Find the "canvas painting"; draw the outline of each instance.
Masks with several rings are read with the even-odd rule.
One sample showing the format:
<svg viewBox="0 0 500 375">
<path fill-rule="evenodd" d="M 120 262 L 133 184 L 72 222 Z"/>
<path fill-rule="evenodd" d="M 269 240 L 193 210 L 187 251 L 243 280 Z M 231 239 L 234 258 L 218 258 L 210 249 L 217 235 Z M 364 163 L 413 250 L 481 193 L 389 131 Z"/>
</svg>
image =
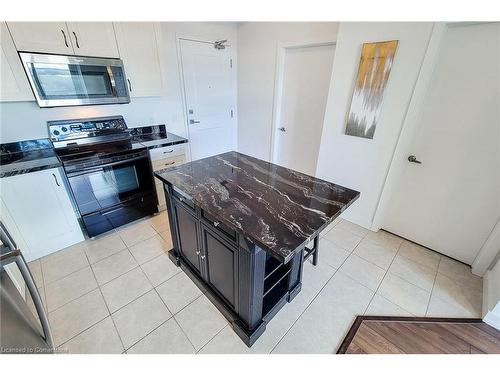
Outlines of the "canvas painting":
<svg viewBox="0 0 500 375">
<path fill-rule="evenodd" d="M 348 114 L 345 134 L 355 136 L 366 138 L 373 139 L 382 105 L 383 96 L 394 59 L 398 41 L 391 41 L 368 43 L 364 43 L 362 47 L 361 56 L 350 108 Z"/>
</svg>

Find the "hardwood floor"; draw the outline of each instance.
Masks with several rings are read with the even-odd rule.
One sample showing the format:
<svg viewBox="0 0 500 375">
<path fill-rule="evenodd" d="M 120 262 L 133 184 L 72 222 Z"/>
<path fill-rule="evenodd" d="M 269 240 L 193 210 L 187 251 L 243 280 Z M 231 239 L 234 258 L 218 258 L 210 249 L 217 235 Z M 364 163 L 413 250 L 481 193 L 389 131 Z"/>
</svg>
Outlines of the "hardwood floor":
<svg viewBox="0 0 500 375">
<path fill-rule="evenodd" d="M 358 316 L 337 352 L 339 354 L 488 354 L 493 353 L 500 354 L 500 331 L 477 319 L 425 318 Z"/>
</svg>

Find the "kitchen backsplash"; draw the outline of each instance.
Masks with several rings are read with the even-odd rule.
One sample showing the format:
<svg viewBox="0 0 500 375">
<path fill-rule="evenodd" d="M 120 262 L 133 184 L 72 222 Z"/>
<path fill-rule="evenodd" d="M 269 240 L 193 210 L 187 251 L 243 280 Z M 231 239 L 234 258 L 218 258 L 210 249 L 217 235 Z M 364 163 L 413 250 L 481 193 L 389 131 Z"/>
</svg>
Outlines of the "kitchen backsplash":
<svg viewBox="0 0 500 375">
<path fill-rule="evenodd" d="M 47 121 L 80 118 L 122 115 L 130 128 L 157 124 L 166 124 L 168 131 L 182 136 L 186 136 L 182 110 L 177 103 L 172 103 L 163 97 L 150 97 L 148 98 L 132 98 L 131 104 L 70 107 L 46 108 L 39 108 L 35 101 L 29 102 L 6 102 L 0 103 L 0 143 L 4 143 L 41 138 L 47 138 Z"/>
</svg>

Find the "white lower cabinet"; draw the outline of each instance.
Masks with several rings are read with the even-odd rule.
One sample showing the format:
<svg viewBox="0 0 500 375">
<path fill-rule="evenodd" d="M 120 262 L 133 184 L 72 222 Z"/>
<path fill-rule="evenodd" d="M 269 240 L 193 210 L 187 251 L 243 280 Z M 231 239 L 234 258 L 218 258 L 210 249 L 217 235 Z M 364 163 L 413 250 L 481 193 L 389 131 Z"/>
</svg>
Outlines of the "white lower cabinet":
<svg viewBox="0 0 500 375">
<path fill-rule="evenodd" d="M 0 217 L 23 253 L 27 261 L 34 260 L 84 240 L 84 237 L 78 222 L 77 217 L 67 191 L 59 168 L 45 170 L 8 177 L 0 179 L 1 197 L 1 206 Z"/>
<path fill-rule="evenodd" d="M 185 149 L 185 144 L 180 144 L 182 145 L 169 146 L 150 150 L 150 154 L 153 170 L 156 171 L 163 169 L 180 165 L 186 162 Z M 158 205 L 159 211 L 166 210 L 166 205 L 165 194 L 163 188 L 163 182 L 155 177 L 155 184 L 158 200 Z"/>
</svg>

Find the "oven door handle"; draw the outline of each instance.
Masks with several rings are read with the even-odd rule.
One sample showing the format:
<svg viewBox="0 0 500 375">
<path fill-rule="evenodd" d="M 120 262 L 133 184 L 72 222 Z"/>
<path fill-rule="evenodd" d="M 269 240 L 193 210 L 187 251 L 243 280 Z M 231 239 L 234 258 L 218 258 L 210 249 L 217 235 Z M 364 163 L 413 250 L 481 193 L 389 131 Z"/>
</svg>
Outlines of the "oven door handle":
<svg viewBox="0 0 500 375">
<path fill-rule="evenodd" d="M 118 165 L 140 160 L 147 159 L 148 159 L 148 155 L 143 155 L 129 159 L 122 160 L 118 161 L 90 167 L 84 168 L 79 169 L 73 172 L 67 172 L 68 178 L 72 177 L 76 177 L 81 175 L 86 174 L 97 171 L 103 170 L 104 168 Z"/>
</svg>

